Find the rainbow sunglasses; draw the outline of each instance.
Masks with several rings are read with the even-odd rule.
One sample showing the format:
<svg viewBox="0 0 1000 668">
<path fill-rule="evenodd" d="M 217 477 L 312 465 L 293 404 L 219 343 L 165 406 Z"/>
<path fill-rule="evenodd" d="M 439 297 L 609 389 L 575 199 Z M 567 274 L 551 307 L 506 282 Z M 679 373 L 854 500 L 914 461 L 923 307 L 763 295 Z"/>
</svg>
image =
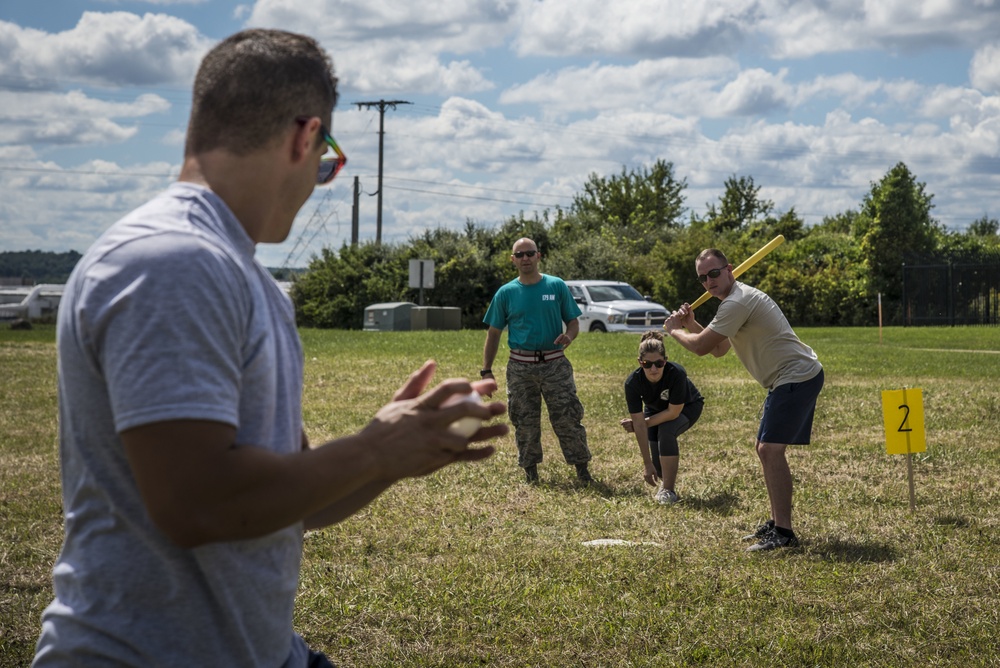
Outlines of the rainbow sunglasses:
<svg viewBox="0 0 1000 668">
<path fill-rule="evenodd" d="M 336 156 L 322 157 L 318 168 L 316 180 L 316 185 L 324 185 L 330 183 L 337 175 L 346 164 L 347 160 L 346 156 L 325 126 L 321 124 L 320 128 L 323 139 L 334 152 Z M 305 124 L 312 117 L 306 116 L 299 116 L 295 120 L 300 123 Z"/>
</svg>

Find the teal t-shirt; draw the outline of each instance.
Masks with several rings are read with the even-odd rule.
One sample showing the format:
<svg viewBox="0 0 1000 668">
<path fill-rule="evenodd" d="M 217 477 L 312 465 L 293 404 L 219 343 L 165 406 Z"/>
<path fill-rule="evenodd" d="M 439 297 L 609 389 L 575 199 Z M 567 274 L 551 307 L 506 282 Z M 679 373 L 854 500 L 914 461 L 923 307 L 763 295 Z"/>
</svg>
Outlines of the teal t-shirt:
<svg viewBox="0 0 1000 668">
<path fill-rule="evenodd" d="M 553 342 L 564 330 L 564 324 L 580 317 L 581 311 L 563 280 L 557 277 L 543 274 L 538 284 L 526 285 L 515 279 L 504 285 L 498 290 L 491 303 L 484 318 L 484 323 L 501 330 L 508 328 L 508 345 L 511 349 L 530 350 L 557 350 L 563 347 Z"/>
</svg>

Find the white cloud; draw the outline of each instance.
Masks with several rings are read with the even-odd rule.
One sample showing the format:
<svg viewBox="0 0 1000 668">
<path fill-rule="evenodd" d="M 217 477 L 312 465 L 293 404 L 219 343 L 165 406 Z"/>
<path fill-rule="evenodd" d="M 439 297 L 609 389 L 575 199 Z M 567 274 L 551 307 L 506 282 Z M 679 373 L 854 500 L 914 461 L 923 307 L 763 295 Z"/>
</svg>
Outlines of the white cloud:
<svg viewBox="0 0 1000 668">
<path fill-rule="evenodd" d="M 90 97 L 79 91 L 72 91 L 65 93 L 34 92 L 28 93 L 13 93 L 6 91 L 0 91 L 0 119 L 17 121 L 40 117 L 44 120 L 54 118 L 64 117 L 72 114 L 114 117 L 136 117 L 166 111 L 170 106 L 169 102 L 156 94 L 141 94 L 132 102 L 111 102 Z"/>
<path fill-rule="evenodd" d="M 452 61 L 446 62 L 425 52 L 416 44 L 366 44 L 344 49 L 339 53 L 332 48 L 335 66 L 343 88 L 361 93 L 387 94 L 402 93 L 450 94 L 480 92 L 492 88 L 493 84 L 466 61 Z"/>
<path fill-rule="evenodd" d="M 122 142 L 135 135 L 137 128 L 120 125 L 111 119 L 118 118 L 134 118 L 166 111 L 170 105 L 165 99 L 153 94 L 141 94 L 132 102 L 112 102 L 91 98 L 78 90 L 65 93 L 0 91 L 0 145 L 24 144 L 65 145 L 106 144 Z"/>
<path fill-rule="evenodd" d="M 667 58 L 655 60 L 643 60 L 631 65 L 601 65 L 594 63 L 586 67 L 569 67 L 554 73 L 544 73 L 522 84 L 515 85 L 502 93 L 500 101 L 505 104 L 535 104 L 543 106 L 547 114 L 623 108 L 646 108 L 679 110 L 685 106 L 688 113 L 697 113 L 701 105 L 693 104 L 691 86 L 707 92 L 720 77 L 734 73 L 738 69 L 735 61 L 722 57 L 700 59 Z M 687 89 L 682 99 L 676 92 L 680 85 Z M 694 99 L 706 97 L 704 92 Z"/>
<path fill-rule="evenodd" d="M 986 93 L 1000 94 L 1000 43 L 995 43 L 984 46 L 976 51 L 970 66 L 969 79 L 973 86 Z"/>
<path fill-rule="evenodd" d="M 172 130 L 165 134 L 160 140 L 162 144 L 175 147 L 184 145 L 186 137 L 186 128 L 182 129 L 178 129 Z"/>
<path fill-rule="evenodd" d="M 442 0 L 431 7 L 402 0 L 262 0 L 217 10 L 208 2 L 196 13 L 215 11 L 217 19 L 303 31 L 318 38 L 336 61 L 344 95 L 334 131 L 351 158 L 343 176 L 309 200 L 288 242 L 258 250 L 268 264 L 280 265 L 315 210 L 324 207 L 325 230 L 316 239 L 336 246 L 349 235 L 353 176 L 360 177 L 362 238 L 373 238 L 378 146 L 378 111 L 356 109 L 354 100 L 401 98 L 416 101 L 385 115 L 384 239 L 398 242 L 437 224 L 459 229 L 467 219 L 495 225 L 509 215 L 569 205 L 590 172 L 605 175 L 667 159 L 688 183 L 687 206 L 698 212 L 722 193 L 725 178 L 750 174 L 782 212 L 793 206 L 809 223 L 859 204 L 870 183 L 903 160 L 935 195 L 936 211 L 949 224 L 967 223 L 992 208 L 1000 165 L 1000 8 L 996 0 L 892 0 L 887 3 L 815 0 L 626 0 L 616 3 L 593 0 Z M 184 122 L 184 103 L 174 102 L 212 41 L 186 21 L 160 14 L 86 13 L 70 31 L 45 33 L 0 20 L 0 243 L 4 248 L 83 249 L 109 224 L 165 186 L 176 173 Z M 929 74 L 906 63 L 909 51 L 957 44 L 947 52 L 969 63 L 968 77 L 942 66 Z M 855 52 L 843 58 L 824 59 L 813 54 Z M 98 152 L 76 147 L 86 143 L 103 145 Z M 502 84 L 498 96 L 480 94 Z M 131 164 L 139 154 L 148 164 Z"/>
<path fill-rule="evenodd" d="M 931 118 L 962 118 L 969 122 L 975 123 L 980 116 L 984 101 L 984 96 L 974 89 L 939 86 L 924 94 L 919 109 L 921 115 Z"/>
<path fill-rule="evenodd" d="M 602 54 L 646 57 L 679 56 L 702 56 L 711 53 L 730 53 L 742 42 L 758 0 L 720 0 L 712 3 L 699 0 L 635 0 L 631 2 L 608 2 L 604 0 L 547 0 L 543 2 L 526 2 L 520 17 L 521 24 L 516 43 L 518 54 L 556 56 Z"/>
<path fill-rule="evenodd" d="M 161 14 L 147 14 L 141 17 L 125 12 L 100 13 L 84 12 L 76 26 L 72 30 L 51 34 L 0 21 L 0 75 L 17 86 L 55 88 L 64 80 L 116 87 L 128 85 L 147 86 L 168 84 L 189 85 L 200 60 L 212 43 L 195 28 L 181 19 Z"/>
<path fill-rule="evenodd" d="M 880 82 L 867 80 L 853 73 L 844 73 L 830 76 L 822 75 L 810 81 L 802 83 L 796 86 L 795 95 L 795 105 L 801 105 L 814 101 L 818 98 L 824 98 L 832 100 L 844 107 L 855 107 L 862 104 L 885 89 Z"/>
<path fill-rule="evenodd" d="M 691 115 L 713 118 L 753 116 L 778 112 L 807 104 L 817 98 L 831 98 L 849 107 L 861 105 L 879 93 L 899 97 L 904 89 L 901 84 L 886 85 L 879 81 L 867 81 L 856 75 L 820 76 L 813 80 L 794 85 L 787 82 L 788 70 L 783 68 L 775 73 L 759 68 L 740 70 L 736 61 L 728 58 L 717 57 L 701 59 L 670 58 L 640 61 L 632 65 L 601 65 L 593 63 L 586 67 L 572 67 L 542 74 L 522 84 L 516 84 L 501 94 L 500 102 L 506 104 L 532 104 L 541 106 L 546 117 L 552 119 L 564 118 L 590 110 L 603 111 L 625 108 L 654 110 L 681 116 Z"/>
<path fill-rule="evenodd" d="M 835 3 L 818 0 L 761 0 L 760 21 L 754 26 L 760 35 L 770 40 L 771 55 L 782 58 L 804 58 L 819 54 L 865 50 L 882 51 L 912 51 L 938 47 L 974 46 L 993 39 L 1000 31 L 1000 6 L 992 0 L 843 0 Z"/>
<path fill-rule="evenodd" d="M 92 160 L 67 169 L 54 162 L 28 161 L 21 163 L 17 170 L 0 170 L 0 188 L 4 193 L 4 248 L 83 251 L 113 222 L 163 189 L 177 175 L 177 167 L 166 163 L 152 163 L 123 167 L 103 160 Z"/>
<path fill-rule="evenodd" d="M 784 69 L 775 75 L 759 68 L 742 71 L 737 78 L 725 86 L 717 98 L 721 115 L 737 116 L 764 115 L 789 107 L 792 96 L 792 88 L 783 81 L 787 73 Z"/>
<path fill-rule="evenodd" d="M 377 3 L 366 0 L 257 0 L 247 23 L 257 26 L 279 27 L 304 32 L 329 41 L 334 48 L 337 41 L 353 43 L 409 41 L 426 45 L 430 52 L 470 53 L 502 44 L 510 27 L 509 23 L 517 10 L 516 3 L 491 0 L 438 0 L 432 7 L 407 0 L 383 0 Z"/>
<path fill-rule="evenodd" d="M 330 51 L 345 87 L 360 92 L 393 93 L 397 92 L 451 94 L 488 90 L 494 85 L 466 58 L 453 59 L 446 54 L 471 54 L 502 45 L 512 27 L 511 21 L 516 9 L 515 4 L 485 0 L 441 0 L 431 7 L 406 0 L 385 0 L 378 2 L 362 0 L 258 0 L 246 21 L 246 25 L 271 27 L 303 32 L 314 36 Z"/>
</svg>

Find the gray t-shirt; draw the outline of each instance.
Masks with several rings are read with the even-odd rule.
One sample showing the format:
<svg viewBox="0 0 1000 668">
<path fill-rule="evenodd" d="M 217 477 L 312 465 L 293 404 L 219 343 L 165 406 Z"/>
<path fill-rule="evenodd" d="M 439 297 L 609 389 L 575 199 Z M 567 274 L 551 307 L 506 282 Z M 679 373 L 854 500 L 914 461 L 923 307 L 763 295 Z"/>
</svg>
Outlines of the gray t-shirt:
<svg viewBox="0 0 1000 668">
<path fill-rule="evenodd" d="M 735 352 L 748 371 L 763 387 L 771 389 L 782 384 L 804 382 L 816 376 L 823 369 L 814 351 L 800 341 L 776 303 L 764 292 L 737 281 L 729 295 L 720 303 L 716 316 L 707 326 L 717 333 L 728 337 Z"/>
<path fill-rule="evenodd" d="M 170 542 L 152 523 L 139 494 L 118 433 L 158 421 L 187 419 L 212 420 L 237 427 L 236 443 L 288 454 L 301 449 L 302 352 L 290 301 L 254 257 L 255 246 L 227 206 L 211 190 L 180 182 L 110 227 L 80 261 L 67 284 L 58 315 L 60 451 L 65 525 L 64 544 L 54 569 L 55 600 L 45 609 L 35 666 L 75 665 L 172 666 L 305 666 L 305 647 L 291 629 L 302 547 L 302 525 L 295 525 L 260 538 L 183 549 Z"/>
</svg>

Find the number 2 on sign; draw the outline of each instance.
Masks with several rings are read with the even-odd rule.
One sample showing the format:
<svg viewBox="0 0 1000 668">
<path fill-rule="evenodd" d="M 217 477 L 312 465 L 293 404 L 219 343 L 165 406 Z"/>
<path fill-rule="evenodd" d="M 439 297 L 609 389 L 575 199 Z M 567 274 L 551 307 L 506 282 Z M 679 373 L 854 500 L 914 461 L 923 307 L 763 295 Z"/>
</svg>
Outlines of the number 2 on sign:
<svg viewBox="0 0 1000 668">
<path fill-rule="evenodd" d="M 926 445 L 922 399 L 922 390 L 918 388 L 882 391 L 882 402 L 887 454 L 902 454 L 922 452 L 926 451 Z"/>
<path fill-rule="evenodd" d="M 902 403 L 898 408 L 904 411 L 904 416 L 897 431 L 902 432 L 912 432 L 911 428 L 905 426 L 909 415 L 910 409 L 908 405 Z"/>
</svg>

